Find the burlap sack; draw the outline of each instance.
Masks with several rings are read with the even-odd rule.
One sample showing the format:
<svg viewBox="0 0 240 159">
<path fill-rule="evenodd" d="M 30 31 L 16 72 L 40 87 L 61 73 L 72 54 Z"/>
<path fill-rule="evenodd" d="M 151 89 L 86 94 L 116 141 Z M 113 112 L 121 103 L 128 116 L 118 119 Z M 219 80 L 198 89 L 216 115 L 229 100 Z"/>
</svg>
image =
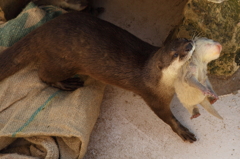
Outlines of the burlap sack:
<svg viewBox="0 0 240 159">
<path fill-rule="evenodd" d="M 33 159 L 31 158 L 69 159 L 82 158 L 87 150 L 87 146 L 91 132 L 99 114 L 100 106 L 102 99 L 105 85 L 90 78 L 81 76 L 85 81 L 85 86 L 73 92 L 62 91 L 51 87 L 42 82 L 38 77 L 36 67 L 33 65 L 27 67 L 6 79 L 0 82 L 0 158 Z M 64 12 L 53 7 L 49 7 L 41 9 L 30 3 L 22 13 L 16 18 L 0 26 L 0 43 L 2 49 L 10 46 L 15 42 L 28 33 L 45 22 Z"/>
</svg>

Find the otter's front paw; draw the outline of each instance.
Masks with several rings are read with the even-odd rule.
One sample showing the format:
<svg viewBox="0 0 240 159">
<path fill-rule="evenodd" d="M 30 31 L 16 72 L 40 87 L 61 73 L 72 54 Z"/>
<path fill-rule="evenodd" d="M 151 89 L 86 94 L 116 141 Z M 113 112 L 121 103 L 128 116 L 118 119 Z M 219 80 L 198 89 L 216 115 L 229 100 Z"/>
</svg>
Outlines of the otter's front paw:
<svg viewBox="0 0 240 159">
<path fill-rule="evenodd" d="M 171 126 L 173 131 L 179 135 L 182 139 L 184 141 L 186 141 L 192 143 L 196 141 L 197 140 L 194 134 L 192 133 L 186 128 L 182 125 L 181 124 L 176 118 L 173 118 L 172 122 L 172 126 Z"/>
<path fill-rule="evenodd" d="M 52 84 L 52 86 L 66 91 L 73 91 L 77 89 L 78 88 L 83 87 L 84 83 L 81 78 L 77 77 L 72 77 L 74 78 L 71 78 Z"/>
<path fill-rule="evenodd" d="M 182 139 L 184 141 L 192 143 L 196 141 L 197 141 L 197 140 L 194 134 L 189 131 L 188 129 L 181 125 L 179 125 L 178 130 L 177 128 L 176 132 Z"/>
</svg>

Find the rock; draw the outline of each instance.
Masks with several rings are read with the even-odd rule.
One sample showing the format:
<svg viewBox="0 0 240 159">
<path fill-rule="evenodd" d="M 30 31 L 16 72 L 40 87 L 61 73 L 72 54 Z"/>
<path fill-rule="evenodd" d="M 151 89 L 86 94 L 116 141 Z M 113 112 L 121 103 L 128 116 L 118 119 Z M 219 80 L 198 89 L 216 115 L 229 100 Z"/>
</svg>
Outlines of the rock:
<svg viewBox="0 0 240 159">
<path fill-rule="evenodd" d="M 223 50 L 219 59 L 214 61 L 208 65 L 208 70 L 210 74 L 224 77 L 228 77 L 232 75 L 237 71 L 240 65 L 240 0 L 230 0 L 226 1 L 222 0 L 189 0 L 185 7 L 184 12 L 184 19 L 181 25 L 176 29 L 174 34 L 178 37 L 183 37 L 192 38 L 196 36 L 205 37 L 212 39 L 219 42 L 223 45 Z"/>
</svg>

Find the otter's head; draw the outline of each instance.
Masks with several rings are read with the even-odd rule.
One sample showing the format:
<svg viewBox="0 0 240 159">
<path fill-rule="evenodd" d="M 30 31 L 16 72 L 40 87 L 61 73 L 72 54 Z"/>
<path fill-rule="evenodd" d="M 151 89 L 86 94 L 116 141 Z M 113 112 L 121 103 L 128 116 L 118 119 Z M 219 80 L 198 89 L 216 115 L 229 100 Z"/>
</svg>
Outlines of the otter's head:
<svg viewBox="0 0 240 159">
<path fill-rule="evenodd" d="M 195 45 L 193 41 L 184 38 L 180 38 L 171 41 L 165 44 L 164 48 L 160 51 L 162 51 L 160 55 L 160 61 L 158 66 L 161 70 L 162 68 L 162 76 L 160 84 L 161 83 L 163 83 L 165 85 L 173 87 L 173 84 L 175 80 L 177 77 L 178 73 L 182 66 L 183 65 L 190 59 L 195 48 Z"/>
<path fill-rule="evenodd" d="M 194 40 L 196 47 L 194 52 L 194 56 L 195 55 L 203 61 L 201 62 L 204 62 L 209 63 L 209 62 L 218 58 L 219 58 L 222 48 L 221 44 L 212 40 L 213 39 L 203 38 L 195 38 Z"/>
<path fill-rule="evenodd" d="M 195 48 L 195 46 L 194 41 L 183 38 L 180 38 L 169 41 L 168 43 L 165 43 L 165 45 L 162 51 L 162 54 L 160 58 L 161 59 L 159 68 L 160 67 L 163 68 L 169 66 L 174 67 L 177 69 L 181 67 L 185 62 L 189 60 Z"/>
</svg>

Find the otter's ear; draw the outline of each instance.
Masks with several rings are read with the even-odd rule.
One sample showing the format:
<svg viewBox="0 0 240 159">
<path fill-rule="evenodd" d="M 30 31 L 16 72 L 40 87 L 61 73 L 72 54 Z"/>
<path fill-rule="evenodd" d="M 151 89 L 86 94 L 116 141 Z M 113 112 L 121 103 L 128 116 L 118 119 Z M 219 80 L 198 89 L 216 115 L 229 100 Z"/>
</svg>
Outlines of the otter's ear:
<svg viewBox="0 0 240 159">
<path fill-rule="evenodd" d="M 157 65 L 158 69 L 162 70 L 164 66 L 163 67 L 163 63 L 159 61 Z"/>
<path fill-rule="evenodd" d="M 177 38 L 178 28 L 180 27 L 177 26 L 175 27 L 170 31 L 168 36 L 165 40 L 163 44 L 165 45 L 169 44 L 172 40 Z"/>
</svg>

